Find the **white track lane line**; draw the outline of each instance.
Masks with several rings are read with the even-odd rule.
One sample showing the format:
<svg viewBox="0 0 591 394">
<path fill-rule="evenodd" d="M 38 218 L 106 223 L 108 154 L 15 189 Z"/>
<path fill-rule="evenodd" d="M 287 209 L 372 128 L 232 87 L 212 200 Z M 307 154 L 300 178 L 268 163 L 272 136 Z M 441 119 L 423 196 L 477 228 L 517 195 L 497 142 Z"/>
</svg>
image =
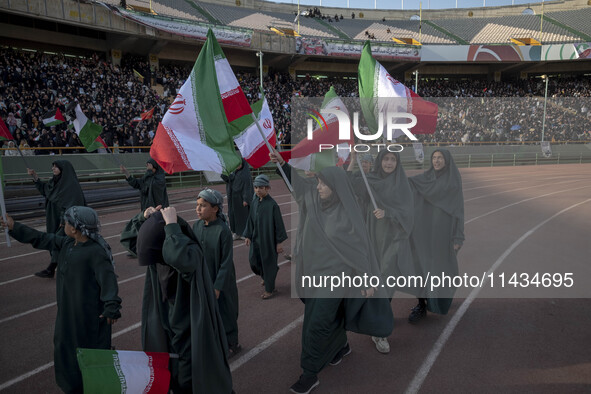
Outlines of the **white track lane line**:
<svg viewBox="0 0 591 394">
<path fill-rule="evenodd" d="M 481 291 L 481 287 L 475 287 L 463 302 L 448 323 L 436 341 L 433 347 L 406 390 L 406 394 L 414 394 L 418 392 L 443 348 L 471 304 L 476 298 Z M 591 199 L 587 199 L 564 209 L 553 215 L 532 228 L 524 234 L 518 239 L 498 258 L 485 275 L 485 282 L 488 281 L 488 275 L 493 273 L 520 244 L 540 228 L 553 219 L 566 212 L 583 204 L 590 202 Z"/>
<path fill-rule="evenodd" d="M 25 316 L 56 305 L 56 302 L 52 302 L 17 314 L 0 319 L 0 324 L 9 321 Z M 145 276 L 145 274 L 140 274 L 117 282 L 119 285 L 141 278 Z M 236 283 L 239 283 L 256 275 L 251 274 L 239 279 L 238 279 Z M 115 256 L 123 254 L 128 252 L 127 251 L 123 251 L 112 255 Z M 235 248 L 245 246 L 245 243 L 232 246 Z M 285 231 L 288 233 L 295 231 L 295 228 Z M 289 261 L 284 261 L 277 265 L 283 265 Z M 13 282 L 17 280 L 13 280 Z"/>
</svg>

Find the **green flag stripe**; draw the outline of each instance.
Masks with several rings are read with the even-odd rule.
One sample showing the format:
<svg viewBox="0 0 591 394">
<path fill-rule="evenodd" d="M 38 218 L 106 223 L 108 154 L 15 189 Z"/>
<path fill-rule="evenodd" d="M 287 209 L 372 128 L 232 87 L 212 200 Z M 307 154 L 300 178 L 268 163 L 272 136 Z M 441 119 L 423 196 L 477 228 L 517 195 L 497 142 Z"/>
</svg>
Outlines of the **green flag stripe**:
<svg viewBox="0 0 591 394">
<path fill-rule="evenodd" d="M 121 370 L 117 368 L 119 364 L 118 360 L 118 355 L 116 351 L 95 351 L 84 349 L 77 349 L 77 355 L 78 361 L 83 378 L 84 392 L 95 392 L 99 386 L 105 392 L 110 393 L 125 392 L 126 385 L 125 378 Z"/>
<path fill-rule="evenodd" d="M 85 148 L 89 151 L 97 137 L 99 136 L 102 131 L 102 127 L 93 123 L 89 119 L 80 131 L 79 136 L 80 139 Z"/>
<path fill-rule="evenodd" d="M 241 159 L 234 149 L 233 138 L 229 134 L 229 128 L 222 102 L 216 75 L 215 60 L 216 56 L 225 57 L 211 30 L 209 30 L 207 40 L 201 51 L 191 75 L 193 83 L 193 99 L 196 104 L 195 110 L 201 120 L 203 126 L 201 140 L 207 145 L 215 150 L 221 162 L 225 172 L 233 171 L 240 163 Z"/>
</svg>

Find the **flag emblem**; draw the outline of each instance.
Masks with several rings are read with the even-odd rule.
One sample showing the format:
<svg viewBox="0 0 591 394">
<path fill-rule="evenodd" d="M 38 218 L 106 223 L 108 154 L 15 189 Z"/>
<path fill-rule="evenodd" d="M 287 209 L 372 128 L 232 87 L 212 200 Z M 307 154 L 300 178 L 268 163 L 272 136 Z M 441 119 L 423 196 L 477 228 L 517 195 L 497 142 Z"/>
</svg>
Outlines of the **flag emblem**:
<svg viewBox="0 0 591 394">
<path fill-rule="evenodd" d="M 175 115 L 182 113 L 186 104 L 186 101 L 181 94 L 177 94 L 175 100 L 170 107 L 169 106 L 168 112 Z"/>
</svg>

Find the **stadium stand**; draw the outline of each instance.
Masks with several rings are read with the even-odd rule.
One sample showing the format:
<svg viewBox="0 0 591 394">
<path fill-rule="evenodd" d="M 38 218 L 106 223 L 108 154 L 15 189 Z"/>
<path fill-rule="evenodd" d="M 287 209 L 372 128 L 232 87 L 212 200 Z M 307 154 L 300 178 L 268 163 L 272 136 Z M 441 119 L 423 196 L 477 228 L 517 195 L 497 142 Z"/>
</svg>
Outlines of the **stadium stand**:
<svg viewBox="0 0 591 394">
<path fill-rule="evenodd" d="M 152 6 L 152 10 L 159 15 L 202 22 L 208 22 L 204 17 L 200 15 L 198 11 L 186 2 L 182 1 L 168 0 L 149 1 L 143 0 L 126 0 L 127 5 L 131 7 L 138 6 L 142 9 L 150 9 L 150 5 Z M 121 2 L 118 0 L 102 0 L 103 3 L 119 6 Z"/>
<path fill-rule="evenodd" d="M 375 35 L 377 41 L 391 41 L 391 37 L 405 37 L 412 38 L 426 44 L 456 44 L 456 41 L 445 35 L 427 24 L 423 24 L 421 30 L 421 35 L 419 38 L 419 21 L 406 21 L 400 20 L 376 21 L 356 19 L 344 19 L 338 22 L 338 28 L 347 34 L 351 39 L 358 40 L 367 40 L 366 32 Z"/>
<path fill-rule="evenodd" d="M 576 30 L 584 34 L 589 37 L 591 37 L 591 8 L 572 11 L 565 11 L 551 12 L 544 14 L 547 16 L 556 20 L 556 21 Z"/>
<path fill-rule="evenodd" d="M 269 31 L 269 27 L 285 27 L 297 30 L 297 22 L 294 22 L 296 16 L 292 14 L 273 12 L 258 12 L 252 9 L 198 2 L 199 5 L 217 19 L 226 25 L 247 28 L 257 30 Z M 312 18 L 300 18 L 300 30 L 299 34 L 303 36 L 311 36 L 336 38 L 337 36 L 331 32 L 324 26 Z"/>
<path fill-rule="evenodd" d="M 507 43 L 511 37 L 532 37 L 543 43 L 555 43 L 578 42 L 583 41 L 580 37 L 562 28 L 547 21 L 543 26 L 543 31 L 540 39 L 540 17 L 535 15 L 514 15 L 510 16 L 490 18 L 456 19 L 444 19 L 432 20 L 431 22 L 451 32 L 453 32 L 463 39 L 472 44 L 484 44 Z"/>
</svg>

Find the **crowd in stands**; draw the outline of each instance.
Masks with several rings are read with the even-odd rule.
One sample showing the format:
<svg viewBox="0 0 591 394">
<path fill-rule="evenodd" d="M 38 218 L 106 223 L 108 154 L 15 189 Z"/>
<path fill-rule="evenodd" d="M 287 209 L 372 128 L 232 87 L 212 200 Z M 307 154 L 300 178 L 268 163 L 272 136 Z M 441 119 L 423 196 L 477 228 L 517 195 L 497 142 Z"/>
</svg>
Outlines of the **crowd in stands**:
<svg viewBox="0 0 591 394">
<path fill-rule="evenodd" d="M 56 154 L 62 147 L 62 153 L 84 153 L 81 142 L 68 126 L 68 122 L 52 127 L 45 126 L 42 121 L 44 114 L 59 108 L 63 113 L 71 100 L 76 100 L 88 118 L 103 127 L 102 137 L 108 146 L 114 146 L 116 152 L 125 152 L 121 147 L 129 146 L 136 150 L 147 150 L 151 144 L 158 125 L 172 99 L 190 73 L 191 65 L 162 65 L 156 69 L 151 70 L 145 58 L 124 56 L 119 67 L 95 55 L 86 58 L 7 49 L 3 48 L 0 58 L 0 115 L 15 138 L 15 144 L 23 148 L 32 147 L 35 154 Z M 494 82 L 483 80 L 420 80 L 419 93 L 424 98 L 436 98 L 440 108 L 438 130 L 435 134 L 420 136 L 421 141 L 455 143 L 511 141 L 538 141 L 541 135 L 545 83 L 540 77 L 510 82 Z M 547 112 L 545 130 L 547 140 L 564 141 L 591 140 L 591 122 L 591 80 L 587 77 L 562 77 L 549 79 Z M 340 97 L 357 97 L 357 80 L 336 78 L 315 79 L 309 76 L 295 80 L 288 73 L 275 73 L 264 78 L 265 93 L 274 118 L 276 131 L 282 144 L 296 143 L 304 136 L 305 128 L 292 135 L 291 97 L 323 97 L 332 85 Z M 237 78 L 251 103 L 260 98 L 260 83 L 257 73 L 237 72 Z M 154 118 L 140 122 L 131 121 L 153 107 Z M 161 96 L 152 88 L 152 84 L 160 85 Z"/>
</svg>

